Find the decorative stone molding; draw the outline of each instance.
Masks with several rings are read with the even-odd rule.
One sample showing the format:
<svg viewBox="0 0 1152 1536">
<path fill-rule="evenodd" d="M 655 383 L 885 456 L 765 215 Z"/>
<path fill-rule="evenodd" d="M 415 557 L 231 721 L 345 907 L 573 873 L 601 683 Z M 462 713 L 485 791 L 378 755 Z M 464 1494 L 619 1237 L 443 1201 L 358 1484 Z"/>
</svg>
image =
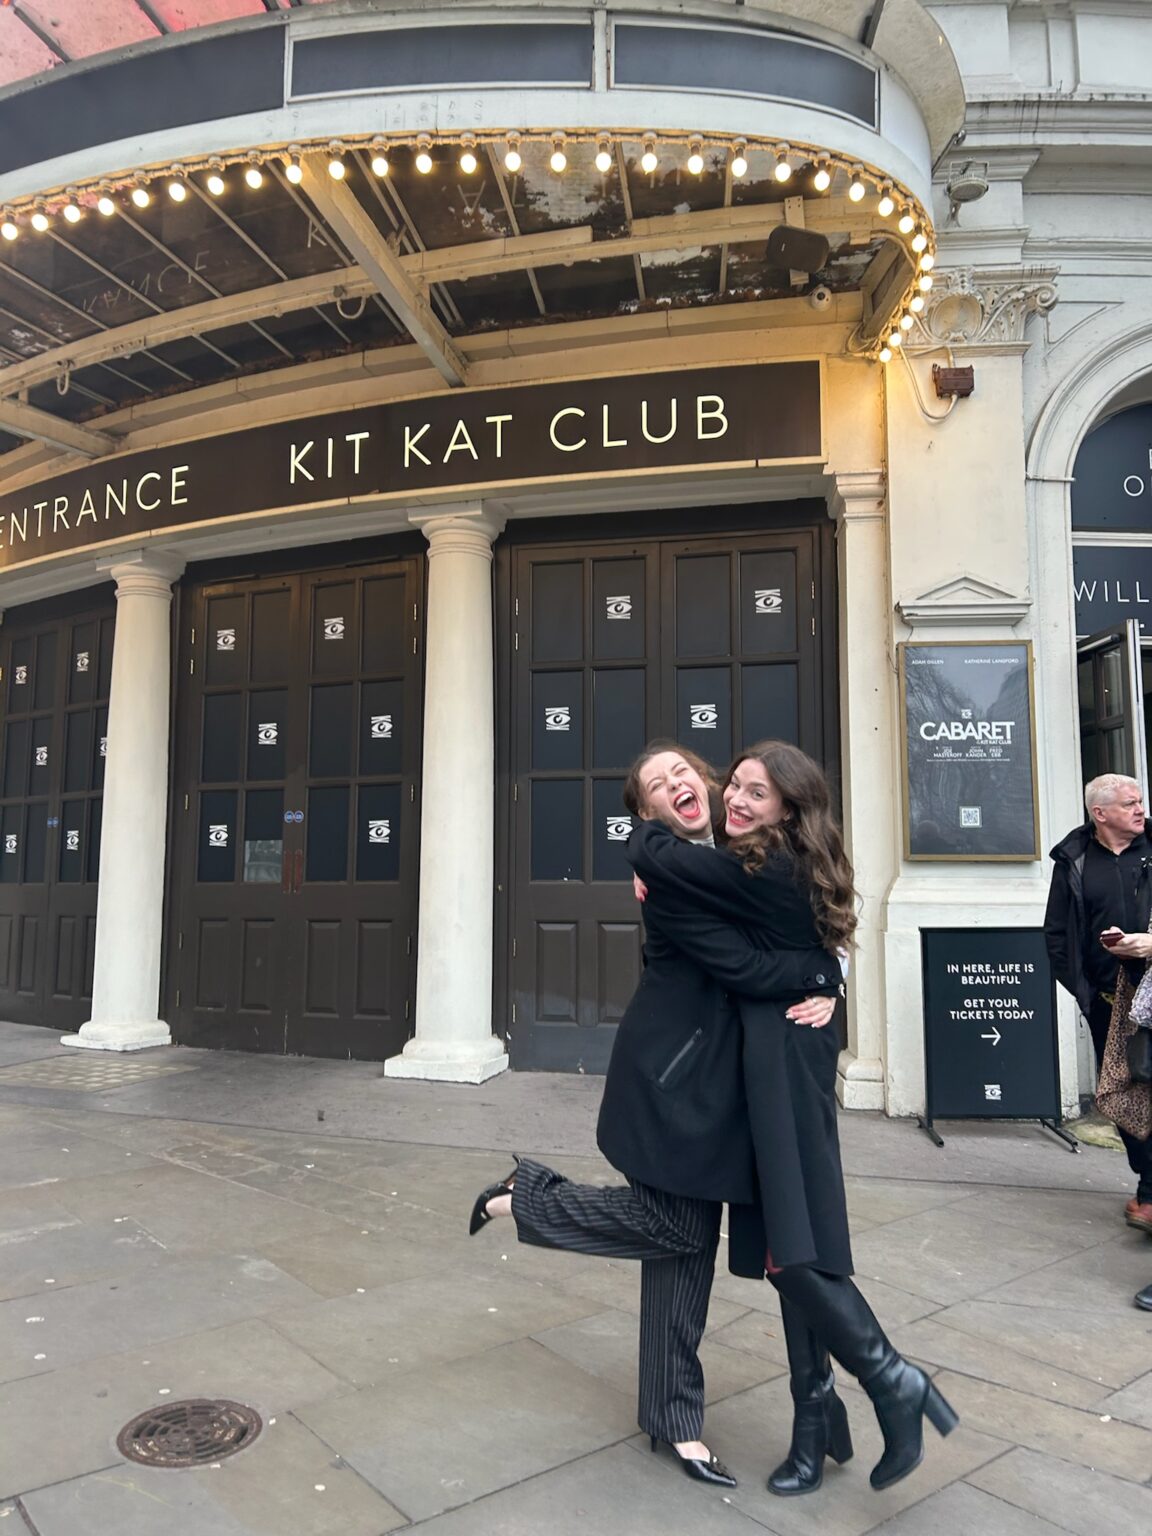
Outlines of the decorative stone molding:
<svg viewBox="0 0 1152 1536">
<path fill-rule="evenodd" d="M 965 266 L 934 272 L 934 283 L 925 306 L 904 342 L 910 352 L 948 347 L 969 356 L 1027 351 L 1025 328 L 1029 315 L 1049 313 L 1059 298 L 1056 282 L 1058 267 L 978 267 Z"/>
<path fill-rule="evenodd" d="M 962 573 L 917 595 L 900 597 L 895 606 L 902 620 L 911 628 L 927 626 L 952 627 L 1003 625 L 1014 626 L 1025 616 L 1032 603 L 1029 595 L 1021 596 L 967 573 Z"/>
</svg>

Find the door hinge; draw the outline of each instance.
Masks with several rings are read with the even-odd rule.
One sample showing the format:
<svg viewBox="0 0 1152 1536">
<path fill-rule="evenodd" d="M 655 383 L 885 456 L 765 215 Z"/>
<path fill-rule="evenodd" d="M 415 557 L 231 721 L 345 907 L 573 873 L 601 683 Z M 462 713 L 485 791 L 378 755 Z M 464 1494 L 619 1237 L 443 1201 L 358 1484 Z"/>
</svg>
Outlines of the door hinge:
<svg viewBox="0 0 1152 1536">
<path fill-rule="evenodd" d="M 816 593 L 815 590 L 815 585 L 814 580 L 810 583 L 811 589 L 811 597 L 814 602 L 815 600 Z"/>
<path fill-rule="evenodd" d="M 513 937 L 512 944 L 512 955 L 515 959 L 517 955 L 517 940 Z"/>
<path fill-rule="evenodd" d="M 816 633 L 816 622 L 814 614 L 811 619 L 811 633 L 814 637 Z"/>
<path fill-rule="evenodd" d="M 178 950 L 182 950 L 184 946 L 184 936 L 182 930 L 178 935 Z"/>
<path fill-rule="evenodd" d="M 514 599 L 514 613 L 516 617 L 518 617 L 520 609 L 519 601 L 518 597 Z"/>
<path fill-rule="evenodd" d="M 190 807 L 190 798 L 188 794 L 185 794 L 184 799 L 184 811 L 187 812 Z"/>
<path fill-rule="evenodd" d="M 511 1009 L 511 1021 L 514 1025 L 516 1022 L 516 1005 L 517 1004 L 513 1003 Z"/>
<path fill-rule="evenodd" d="M 414 634 L 412 641 L 412 651 L 413 655 L 417 655 L 417 647 L 418 645 L 417 638 Z"/>
<path fill-rule="evenodd" d="M 518 785 L 513 785 L 513 799 L 514 803 L 518 801 Z"/>
<path fill-rule="evenodd" d="M 189 669 L 190 675 L 194 675 L 195 669 L 195 658 L 190 659 Z"/>
<path fill-rule="evenodd" d="M 414 803 L 415 793 L 415 788 L 414 784 L 410 784 L 410 803 Z"/>
</svg>

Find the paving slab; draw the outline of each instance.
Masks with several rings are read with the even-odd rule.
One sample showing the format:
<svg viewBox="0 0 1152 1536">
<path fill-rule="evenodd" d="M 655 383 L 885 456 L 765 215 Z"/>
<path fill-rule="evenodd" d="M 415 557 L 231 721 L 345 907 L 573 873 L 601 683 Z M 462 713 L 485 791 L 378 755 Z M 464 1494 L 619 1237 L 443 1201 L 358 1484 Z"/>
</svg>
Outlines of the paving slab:
<svg viewBox="0 0 1152 1536">
<path fill-rule="evenodd" d="M 122 1461 L 115 1449 L 116 1434 L 133 1416 L 170 1399 L 223 1397 L 253 1405 L 267 1419 L 295 1406 L 349 1390 L 346 1384 L 259 1319 L 170 1340 L 6 1385 L 0 1397 L 0 1499 L 73 1478 Z"/>
<path fill-rule="evenodd" d="M 998 1286 L 988 1288 L 987 1297 L 1035 1307 L 1081 1308 L 1090 1313 L 1094 1311 L 1133 1312 L 1132 1295 L 1152 1280 L 1152 1241 L 1140 1231 L 1128 1228 L 1110 1241 L 1032 1272 L 1026 1272 Z"/>
<path fill-rule="evenodd" d="M 1091 1406 L 1100 1414 L 1110 1414 L 1131 1423 L 1152 1429 L 1152 1372 L 1140 1377 L 1118 1392 L 1096 1399 Z"/>
<path fill-rule="evenodd" d="M 992 1533 L 996 1536 L 1063 1536 L 1063 1528 L 969 1484 L 959 1483 L 935 1493 L 885 1524 L 882 1529 L 886 1536 L 923 1536 L 930 1531 L 933 1536 L 969 1536 L 978 1531 Z"/>
<path fill-rule="evenodd" d="M 1023 1448 L 1015 1451 L 969 1474 L 968 1481 L 1012 1505 L 1049 1519 L 1074 1536 L 1144 1536 L 1152 1529 L 1152 1488 Z"/>
<path fill-rule="evenodd" d="M 927 1318 L 895 1330 L 890 1336 L 897 1349 L 920 1363 L 955 1371 L 1079 1408 L 1092 1408 L 1100 1399 L 1099 1383 L 1052 1365 L 1039 1362 L 1005 1346 L 950 1327 L 936 1318 Z"/>
<path fill-rule="evenodd" d="M 1152 1315 L 1142 1313 L 1131 1305 L 1096 1309 L 1032 1305 L 1025 1302 L 977 1299 L 936 1311 L 935 1321 L 1004 1348 L 1108 1386 L 1119 1388 L 1143 1373 L 1152 1362 Z"/>
<path fill-rule="evenodd" d="M 91 1536 L 95 1532 L 115 1532 L 117 1536 L 291 1536 L 379 1536 L 407 1523 L 406 1518 L 294 1418 L 285 1414 L 265 1430 L 251 1448 L 213 1465 L 190 1469 L 157 1469 L 128 1463 L 30 1494 L 22 1501 L 39 1536 Z"/>
<path fill-rule="evenodd" d="M 27 1227 L 8 1229 L 0 1239 L 0 1300 L 62 1290 L 91 1280 L 128 1274 L 164 1263 L 169 1257 L 167 1248 L 131 1217 L 118 1223 L 94 1225 L 72 1219 L 30 1223 Z"/>
</svg>

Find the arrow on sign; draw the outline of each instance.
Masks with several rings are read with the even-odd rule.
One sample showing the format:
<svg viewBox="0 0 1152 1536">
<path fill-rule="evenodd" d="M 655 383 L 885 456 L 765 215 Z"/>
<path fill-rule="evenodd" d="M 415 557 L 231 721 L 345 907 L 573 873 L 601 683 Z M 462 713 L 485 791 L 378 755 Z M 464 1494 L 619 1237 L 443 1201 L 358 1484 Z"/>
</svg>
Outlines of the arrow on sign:
<svg viewBox="0 0 1152 1536">
<path fill-rule="evenodd" d="M 1001 1035 L 994 1025 L 993 1030 L 991 1034 L 982 1034 L 981 1039 L 992 1040 L 995 1047 L 1000 1041 Z"/>
</svg>

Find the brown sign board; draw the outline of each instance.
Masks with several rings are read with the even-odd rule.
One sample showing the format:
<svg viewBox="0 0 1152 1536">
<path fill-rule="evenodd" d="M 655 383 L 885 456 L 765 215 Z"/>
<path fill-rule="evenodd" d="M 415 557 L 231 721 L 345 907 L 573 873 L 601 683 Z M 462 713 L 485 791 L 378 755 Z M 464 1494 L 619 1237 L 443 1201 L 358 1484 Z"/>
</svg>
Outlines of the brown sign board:
<svg viewBox="0 0 1152 1536">
<path fill-rule="evenodd" d="M 0 568 L 121 538 L 256 513 L 454 489 L 469 492 L 536 479 L 574 479 L 699 466 L 818 460 L 822 455 L 820 363 L 815 360 L 707 368 L 453 393 L 394 402 L 264 426 L 93 462 L 83 468 L 0 496 Z"/>
</svg>

